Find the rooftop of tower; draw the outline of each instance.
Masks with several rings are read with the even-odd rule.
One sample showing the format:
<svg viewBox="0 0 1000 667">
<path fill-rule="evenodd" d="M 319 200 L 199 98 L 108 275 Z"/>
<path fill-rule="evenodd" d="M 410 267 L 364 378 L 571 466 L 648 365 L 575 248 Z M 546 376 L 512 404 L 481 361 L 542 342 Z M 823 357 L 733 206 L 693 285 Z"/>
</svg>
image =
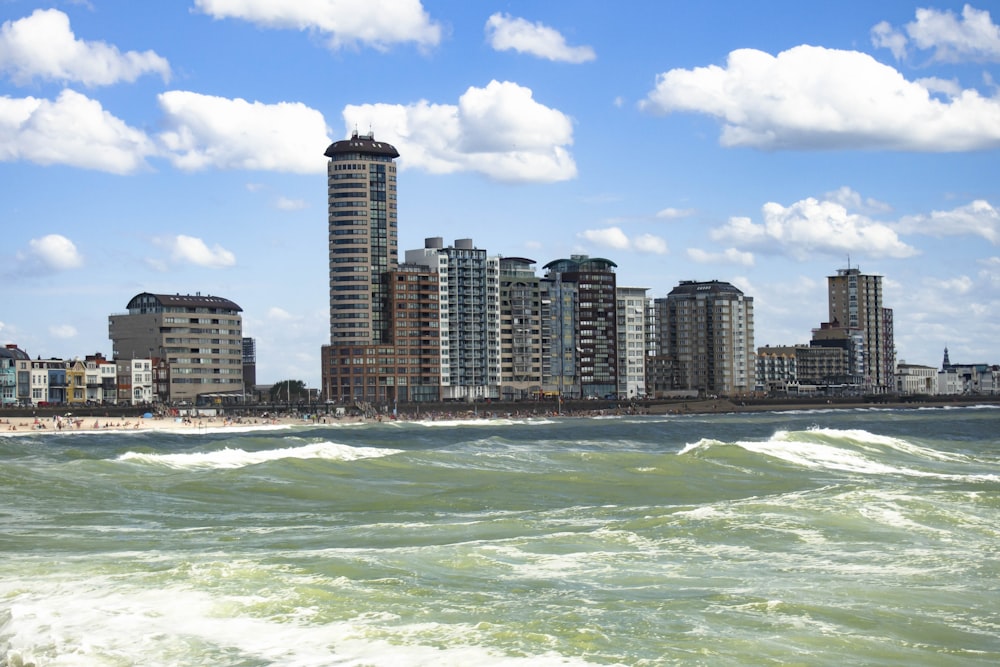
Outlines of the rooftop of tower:
<svg viewBox="0 0 1000 667">
<path fill-rule="evenodd" d="M 388 143 L 375 141 L 373 133 L 363 135 L 354 130 L 350 139 L 333 142 L 326 150 L 324 155 L 331 158 L 341 155 L 358 153 L 383 156 L 391 158 L 398 158 L 399 154 L 396 148 Z"/>
</svg>

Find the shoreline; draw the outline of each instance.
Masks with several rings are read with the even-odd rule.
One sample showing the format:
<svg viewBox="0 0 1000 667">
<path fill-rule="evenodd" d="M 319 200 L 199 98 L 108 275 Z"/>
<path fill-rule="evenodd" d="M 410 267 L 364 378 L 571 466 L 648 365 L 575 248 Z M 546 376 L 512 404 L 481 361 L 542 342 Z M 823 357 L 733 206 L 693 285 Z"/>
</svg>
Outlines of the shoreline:
<svg viewBox="0 0 1000 667">
<path fill-rule="evenodd" d="M 296 427 L 342 426 L 400 422 L 418 423 L 484 421 L 499 419 L 534 419 L 601 418 L 637 416 L 675 416 L 772 412 L 818 412 L 852 410 L 872 411 L 946 409 L 981 407 L 1000 409 L 1000 397 L 982 397 L 978 400 L 919 402 L 848 402 L 740 403 L 725 399 L 704 399 L 673 403 L 651 404 L 634 403 L 626 405 L 588 409 L 542 410 L 539 405 L 530 409 L 505 410 L 506 405 L 488 404 L 473 409 L 400 413 L 398 417 L 379 415 L 375 417 L 319 415 L 252 417 L 207 416 L 201 417 L 76 417 L 68 416 L 0 417 L 0 435 L 147 432 L 212 433 L 286 429 Z"/>
</svg>

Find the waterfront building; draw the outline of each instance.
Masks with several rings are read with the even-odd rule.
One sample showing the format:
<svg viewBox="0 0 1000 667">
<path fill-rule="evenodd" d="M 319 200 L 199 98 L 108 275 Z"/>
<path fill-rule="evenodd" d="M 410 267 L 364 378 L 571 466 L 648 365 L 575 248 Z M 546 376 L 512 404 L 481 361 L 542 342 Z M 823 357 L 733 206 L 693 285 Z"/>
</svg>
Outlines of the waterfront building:
<svg viewBox="0 0 1000 667">
<path fill-rule="evenodd" d="M 440 400 L 442 337 L 440 306 L 440 284 L 438 270 L 423 266 L 404 263 L 389 273 L 389 322 L 394 346 L 381 346 L 387 355 L 395 354 L 395 359 L 387 359 L 380 365 L 378 378 L 380 389 L 385 386 L 385 402 L 431 402 Z"/>
<path fill-rule="evenodd" d="M 617 301 L 615 263 L 603 258 L 592 258 L 586 255 L 573 255 L 568 259 L 559 259 L 550 262 L 543 267 L 547 272 L 545 278 L 548 282 L 573 283 L 576 288 L 576 318 L 574 324 L 576 335 L 577 370 L 579 375 L 580 398 L 618 397 L 619 366 L 617 328 Z M 561 362 L 567 362 L 566 349 L 557 350 Z M 565 317 L 565 312 L 560 312 L 557 317 Z"/>
<path fill-rule="evenodd" d="M 838 322 L 846 328 L 860 331 L 864 341 L 864 383 L 866 391 L 881 393 L 895 390 L 895 353 L 892 309 L 885 307 L 883 300 L 882 276 L 862 274 L 859 268 L 837 269 L 837 275 L 828 277 L 829 322 Z"/>
<path fill-rule="evenodd" d="M 445 247 L 441 237 L 426 238 L 424 248 L 406 251 L 406 263 L 437 271 L 439 284 L 440 350 L 441 370 L 440 399 L 445 400 L 463 400 L 498 399 L 500 395 L 500 319 L 499 296 L 499 257 L 490 257 L 485 249 L 476 248 L 471 239 L 457 239 L 452 246 Z"/>
<path fill-rule="evenodd" d="M 27 362 L 27 366 L 30 370 L 30 391 L 29 395 L 31 404 L 38 406 L 51 405 L 62 405 L 66 403 L 67 385 L 66 360 L 56 358 L 44 359 L 38 358 Z"/>
<path fill-rule="evenodd" d="M 243 377 L 244 393 L 252 396 L 257 382 L 256 375 L 256 342 L 254 338 L 245 336 L 242 340 L 242 359 Z"/>
<path fill-rule="evenodd" d="M 66 402 L 68 406 L 78 405 L 82 405 L 86 403 L 86 387 L 87 371 L 85 362 L 77 358 L 71 361 L 66 362 Z"/>
<path fill-rule="evenodd" d="M 628 287 L 617 287 L 617 323 L 618 377 L 617 398 L 634 399 L 646 396 L 645 370 L 646 366 L 646 338 L 648 310 L 651 299 L 647 296 L 648 288 Z"/>
<path fill-rule="evenodd" d="M 798 385 L 798 371 L 797 360 L 799 351 L 809 346 L 802 344 L 758 347 L 757 351 L 755 379 L 757 390 L 772 394 L 780 394 L 787 393 Z"/>
<path fill-rule="evenodd" d="M 350 138 L 332 143 L 324 152 L 327 159 L 330 341 L 321 350 L 323 396 L 332 401 L 359 401 L 371 404 L 390 400 L 389 379 L 396 374 L 378 373 L 378 367 L 386 367 L 387 360 L 395 357 L 390 326 L 389 301 L 389 276 L 398 266 L 397 196 L 395 159 L 400 155 L 393 145 L 376 141 L 373 134 L 362 135 L 355 131 Z"/>
<path fill-rule="evenodd" d="M 579 299 L 578 285 L 574 282 L 564 282 L 560 273 L 540 280 L 540 305 L 542 364 L 542 390 L 537 397 L 581 398 L 579 359 L 582 349 L 579 345 L 577 328 Z"/>
<path fill-rule="evenodd" d="M 12 406 L 23 402 L 28 398 L 29 392 L 27 366 L 29 359 L 28 355 L 14 344 L 6 344 L 0 351 L 0 406 Z M 22 390 L 19 393 L 19 377 Z"/>
<path fill-rule="evenodd" d="M 656 392 L 661 395 L 682 392 L 694 392 L 707 396 L 718 395 L 737 396 L 755 390 L 755 372 L 753 299 L 729 283 L 714 280 L 709 282 L 683 281 L 664 298 L 655 299 L 654 304 L 659 348 L 653 360 Z"/>
<path fill-rule="evenodd" d="M 520 400 L 536 397 L 542 390 L 542 322 L 541 318 L 542 294 L 541 280 L 535 273 L 535 260 L 518 257 L 504 257 L 499 260 L 500 285 L 499 290 L 501 399 L 506 400 Z"/>
<path fill-rule="evenodd" d="M 897 367 L 896 380 L 896 391 L 901 395 L 936 395 L 938 391 L 938 369 L 929 366 L 905 363 L 905 361 L 900 361 Z"/>
<path fill-rule="evenodd" d="M 86 402 L 102 404 L 112 404 L 117 402 L 117 368 L 115 362 L 107 359 L 100 353 L 85 356 L 86 378 Z"/>
<path fill-rule="evenodd" d="M 146 394 L 145 375 L 148 369 L 150 394 L 153 386 L 167 390 L 154 396 L 156 400 L 172 402 L 217 402 L 223 395 L 239 401 L 242 396 L 242 308 L 228 299 L 214 296 L 144 293 L 132 297 L 127 306 L 127 313 L 109 316 L 109 336 L 113 345 L 113 355 L 116 361 L 142 360 L 149 368 L 141 367 L 140 402 Z M 130 364 L 127 370 L 119 368 L 119 382 L 128 381 L 127 389 L 119 388 L 119 399 L 131 403 L 137 400 L 133 370 Z M 160 369 L 154 382 L 153 367 L 160 367 L 170 380 L 163 383 Z"/>
</svg>

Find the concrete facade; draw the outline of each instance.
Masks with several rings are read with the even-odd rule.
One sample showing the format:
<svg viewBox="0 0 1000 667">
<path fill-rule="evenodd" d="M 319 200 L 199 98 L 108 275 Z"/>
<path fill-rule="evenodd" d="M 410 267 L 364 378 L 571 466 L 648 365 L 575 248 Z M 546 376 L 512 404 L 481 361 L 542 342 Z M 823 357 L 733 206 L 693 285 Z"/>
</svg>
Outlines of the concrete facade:
<svg viewBox="0 0 1000 667">
<path fill-rule="evenodd" d="M 173 403 L 207 401 L 210 395 L 242 396 L 243 388 L 242 365 L 242 309 L 230 300 L 214 296 L 140 293 L 130 300 L 127 313 L 109 316 L 109 332 L 116 361 L 142 360 L 150 365 L 150 393 L 153 386 L 166 387 L 166 394 L 156 395 L 154 399 Z M 119 385 L 119 400 L 135 401 L 131 366 L 127 374 L 119 369 L 119 384 L 126 377 L 130 387 L 125 391 Z M 169 382 L 154 381 L 153 366 L 165 366 L 169 375 Z"/>
</svg>

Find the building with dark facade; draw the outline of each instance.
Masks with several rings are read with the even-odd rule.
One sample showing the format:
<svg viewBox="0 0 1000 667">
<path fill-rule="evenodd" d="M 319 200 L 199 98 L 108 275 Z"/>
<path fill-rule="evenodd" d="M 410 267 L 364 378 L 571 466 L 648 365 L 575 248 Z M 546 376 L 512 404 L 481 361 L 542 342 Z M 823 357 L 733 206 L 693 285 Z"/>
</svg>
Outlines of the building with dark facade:
<svg viewBox="0 0 1000 667">
<path fill-rule="evenodd" d="M 650 373 L 654 394 L 667 395 L 673 392 L 686 392 L 704 395 L 741 395 L 755 390 L 756 357 L 754 345 L 753 300 L 730 283 L 715 280 L 707 282 L 683 281 L 664 298 L 654 299 L 654 315 L 658 350 L 650 360 Z"/>
</svg>

